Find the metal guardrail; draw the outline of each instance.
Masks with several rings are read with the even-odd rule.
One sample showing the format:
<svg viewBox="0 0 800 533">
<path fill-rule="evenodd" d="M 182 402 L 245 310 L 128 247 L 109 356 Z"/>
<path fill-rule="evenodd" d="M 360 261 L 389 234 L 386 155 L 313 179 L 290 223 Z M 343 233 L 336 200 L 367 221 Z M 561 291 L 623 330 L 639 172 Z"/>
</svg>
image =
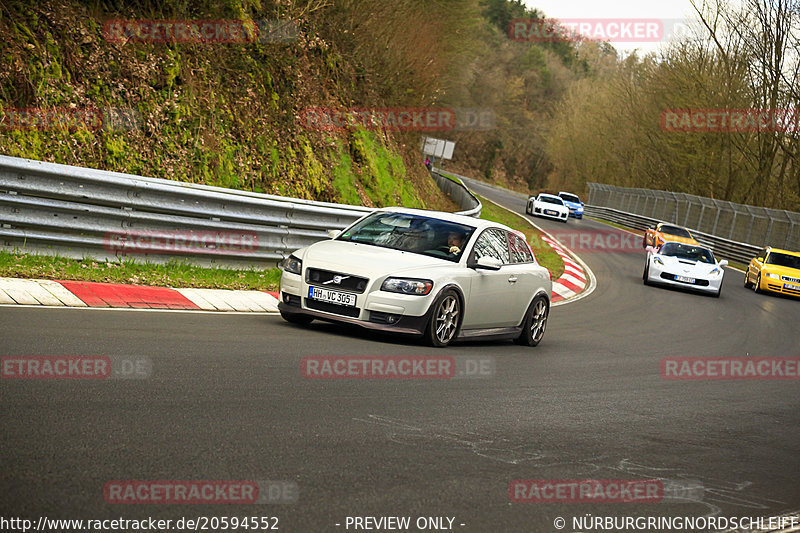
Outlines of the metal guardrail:
<svg viewBox="0 0 800 533">
<path fill-rule="evenodd" d="M 460 179 L 456 180 L 444 176 L 437 170 L 432 170 L 431 174 L 440 189 L 463 209 L 459 214 L 475 217 L 480 217 L 482 205 L 478 199 L 464 184 Z"/>
<path fill-rule="evenodd" d="M 294 250 L 326 238 L 328 229 L 342 229 L 373 209 L 367 207 L 311 201 L 37 161 L 0 155 L 0 247 L 77 258 L 91 257 L 102 260 L 116 260 L 122 257 L 159 263 L 179 258 L 204 266 L 225 266 L 237 268 L 273 266 Z M 211 239 L 189 249 L 176 247 L 145 251 L 115 246 L 114 236 L 121 234 L 166 234 L 170 232 L 186 235 L 251 236 L 247 246 L 226 247 Z M 476 201 L 459 197 L 455 200 L 469 209 L 463 214 L 474 214 Z M 450 194 L 459 196 L 455 188 Z"/>
<path fill-rule="evenodd" d="M 716 256 L 746 264 L 763 248 L 754 245 L 732 241 L 727 239 L 712 235 L 689 228 L 698 241 L 711 249 Z M 584 210 L 585 215 L 609 221 L 635 229 L 642 230 L 653 227 L 662 220 L 600 206 L 586 204 Z"/>
<path fill-rule="evenodd" d="M 589 190 L 588 204 L 607 207 L 630 213 L 656 218 L 730 240 L 762 247 L 770 245 L 781 248 L 800 250 L 800 213 L 790 211 L 746 205 L 688 194 L 637 188 L 630 188 L 594 183 L 587 183 Z"/>
</svg>

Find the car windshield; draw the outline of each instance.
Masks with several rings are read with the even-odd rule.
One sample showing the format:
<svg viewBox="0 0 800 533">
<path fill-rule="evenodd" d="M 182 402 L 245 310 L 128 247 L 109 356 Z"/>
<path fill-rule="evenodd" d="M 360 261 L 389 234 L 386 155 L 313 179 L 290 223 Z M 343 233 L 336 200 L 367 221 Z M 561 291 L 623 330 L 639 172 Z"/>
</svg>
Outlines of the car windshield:
<svg viewBox="0 0 800 533">
<path fill-rule="evenodd" d="M 800 269 L 800 257 L 783 253 L 772 251 L 774 252 L 770 252 L 765 262 L 768 264 L 796 269 Z"/>
<path fill-rule="evenodd" d="M 661 248 L 659 254 L 667 256 L 676 257 L 682 259 L 711 264 L 715 263 L 714 257 L 710 250 L 701 247 L 679 243 L 671 242 L 666 242 Z"/>
<path fill-rule="evenodd" d="M 541 196 L 540 198 L 539 196 L 539 201 L 552 204 L 563 205 L 563 201 L 559 198 L 550 196 Z"/>
<path fill-rule="evenodd" d="M 565 201 L 577 203 L 581 203 L 579 197 L 571 194 L 565 193 L 558 195 Z"/>
<path fill-rule="evenodd" d="M 665 225 L 660 227 L 660 232 L 670 235 L 685 238 L 689 238 L 689 239 L 693 238 L 689 232 L 684 229 L 679 227 Z"/>
<path fill-rule="evenodd" d="M 466 246 L 476 228 L 470 226 L 415 214 L 377 212 L 360 221 L 337 238 L 339 240 L 354 242 L 409 252 L 444 259 L 455 262 L 459 261 Z"/>
</svg>

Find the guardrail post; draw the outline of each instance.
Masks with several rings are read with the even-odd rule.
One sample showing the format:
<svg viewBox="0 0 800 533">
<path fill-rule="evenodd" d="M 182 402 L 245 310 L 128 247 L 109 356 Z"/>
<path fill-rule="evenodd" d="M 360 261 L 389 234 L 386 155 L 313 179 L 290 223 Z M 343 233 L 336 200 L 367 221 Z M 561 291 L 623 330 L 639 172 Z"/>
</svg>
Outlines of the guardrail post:
<svg viewBox="0 0 800 533">
<path fill-rule="evenodd" d="M 766 235 L 764 242 L 764 246 L 768 246 L 769 241 L 771 234 L 773 224 L 774 220 L 772 216 L 769 216 L 769 223 Z"/>
</svg>

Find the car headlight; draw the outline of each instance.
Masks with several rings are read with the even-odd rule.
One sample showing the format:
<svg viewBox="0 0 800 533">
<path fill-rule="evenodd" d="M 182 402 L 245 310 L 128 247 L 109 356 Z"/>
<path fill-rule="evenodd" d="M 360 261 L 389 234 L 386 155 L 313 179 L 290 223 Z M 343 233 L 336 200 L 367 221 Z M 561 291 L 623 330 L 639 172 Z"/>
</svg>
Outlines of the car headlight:
<svg viewBox="0 0 800 533">
<path fill-rule="evenodd" d="M 282 270 L 291 273 L 300 275 L 302 272 L 302 261 L 296 257 L 291 255 L 284 260 L 281 265 Z"/>
<path fill-rule="evenodd" d="M 769 272 L 767 272 L 763 274 L 765 277 L 773 279 L 780 279 L 780 276 L 777 274 Z"/>
<path fill-rule="evenodd" d="M 665 265 L 664 264 L 660 257 L 656 256 L 654 256 L 653 259 L 654 262 L 661 265 Z"/>
<path fill-rule="evenodd" d="M 715 277 L 719 275 L 722 272 L 720 268 L 718 267 L 716 267 L 710 271 L 710 275 L 715 276 Z"/>
<path fill-rule="evenodd" d="M 383 283 L 381 287 L 383 291 L 414 295 L 425 295 L 429 294 L 433 286 L 433 282 L 430 280 L 422 279 L 400 278 L 387 278 Z"/>
</svg>

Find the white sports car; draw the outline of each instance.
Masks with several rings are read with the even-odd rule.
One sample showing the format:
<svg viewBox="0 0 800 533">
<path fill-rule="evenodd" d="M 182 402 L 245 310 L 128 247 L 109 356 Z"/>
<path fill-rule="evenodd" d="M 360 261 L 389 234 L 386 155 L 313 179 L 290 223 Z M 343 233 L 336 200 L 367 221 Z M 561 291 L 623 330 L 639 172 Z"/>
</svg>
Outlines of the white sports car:
<svg viewBox="0 0 800 533">
<path fill-rule="evenodd" d="M 724 272 L 723 267 L 728 264 L 727 259 L 717 262 L 710 250 L 702 246 L 669 241 L 657 249 L 651 246 L 647 246 L 647 257 L 643 275 L 643 283 L 647 285 L 659 283 L 709 293 L 717 297 L 721 294 Z"/>
<path fill-rule="evenodd" d="M 526 213 L 532 215 L 553 218 L 566 223 L 570 213 L 569 207 L 565 204 L 563 199 L 554 195 L 541 193 L 536 197 L 529 197 L 526 208 Z"/>
<path fill-rule="evenodd" d="M 501 224 L 454 214 L 399 208 L 377 210 L 358 220 L 331 240 L 322 241 L 296 251 L 283 262 L 279 308 L 283 319 L 296 324 L 308 324 L 314 319 L 355 324 L 371 329 L 422 336 L 432 346 L 445 346 L 455 339 L 508 338 L 529 346 L 536 346 L 543 337 L 549 312 L 552 285 L 549 271 L 538 264 L 523 235 Z"/>
</svg>

